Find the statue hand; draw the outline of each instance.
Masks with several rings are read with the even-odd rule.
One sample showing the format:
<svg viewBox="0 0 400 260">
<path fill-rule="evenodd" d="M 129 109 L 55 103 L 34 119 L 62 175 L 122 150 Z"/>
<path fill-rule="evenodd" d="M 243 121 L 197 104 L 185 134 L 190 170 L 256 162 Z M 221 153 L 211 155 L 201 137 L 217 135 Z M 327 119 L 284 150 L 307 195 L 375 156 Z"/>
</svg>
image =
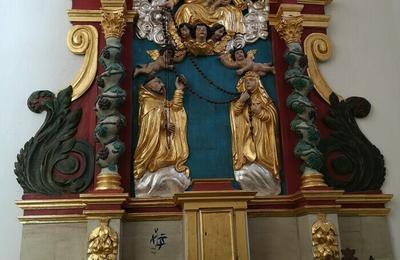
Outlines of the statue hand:
<svg viewBox="0 0 400 260">
<path fill-rule="evenodd" d="M 239 99 L 240 102 L 245 103 L 250 97 L 249 93 L 246 91 L 242 93 Z"/>
<path fill-rule="evenodd" d="M 180 90 L 184 90 L 186 86 L 187 82 L 186 78 L 182 75 L 180 75 L 176 77 L 176 81 L 175 82 L 176 88 Z"/>
</svg>

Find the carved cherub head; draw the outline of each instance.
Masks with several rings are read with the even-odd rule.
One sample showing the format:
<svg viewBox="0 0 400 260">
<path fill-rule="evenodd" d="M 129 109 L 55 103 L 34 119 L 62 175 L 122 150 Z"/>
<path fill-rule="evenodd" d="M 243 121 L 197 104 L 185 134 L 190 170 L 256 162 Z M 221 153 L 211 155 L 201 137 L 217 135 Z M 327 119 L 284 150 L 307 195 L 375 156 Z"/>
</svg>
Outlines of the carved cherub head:
<svg viewBox="0 0 400 260">
<path fill-rule="evenodd" d="M 242 61 L 247 58 L 247 53 L 243 50 L 245 49 L 239 48 L 235 49 L 234 48 L 231 52 L 231 56 L 232 60 L 237 61 Z"/>
<path fill-rule="evenodd" d="M 197 23 L 192 31 L 192 38 L 197 42 L 202 43 L 206 42 L 209 37 L 210 33 L 210 29 L 209 28 L 206 24 L 202 23 Z"/>
<path fill-rule="evenodd" d="M 225 27 L 221 24 L 217 23 L 211 28 L 212 34 L 211 39 L 215 42 L 220 41 L 227 33 Z"/>
<path fill-rule="evenodd" d="M 183 23 L 179 25 L 178 29 L 178 33 L 182 40 L 183 41 L 187 41 L 192 37 L 191 34 L 192 26 L 190 24 L 186 23 Z"/>
</svg>

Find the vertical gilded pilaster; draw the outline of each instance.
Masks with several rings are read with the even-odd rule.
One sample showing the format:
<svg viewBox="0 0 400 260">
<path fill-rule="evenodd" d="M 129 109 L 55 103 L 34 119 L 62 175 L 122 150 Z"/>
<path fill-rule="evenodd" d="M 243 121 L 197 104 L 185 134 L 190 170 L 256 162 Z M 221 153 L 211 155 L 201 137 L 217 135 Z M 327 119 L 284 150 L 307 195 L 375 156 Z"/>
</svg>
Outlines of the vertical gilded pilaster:
<svg viewBox="0 0 400 260">
<path fill-rule="evenodd" d="M 120 62 L 120 57 L 122 49 L 121 38 L 124 33 L 126 26 L 126 12 L 125 1 L 121 0 L 108 0 L 102 2 L 102 19 L 101 24 L 106 41 L 106 46 L 102 51 L 99 60 L 100 64 L 105 68 L 104 72 L 99 75 L 97 81 L 99 89 L 99 94 L 96 103 L 96 113 L 98 121 L 95 131 L 96 137 L 101 146 L 97 153 L 97 162 L 101 169 L 97 177 L 96 190 L 117 190 L 122 191 L 121 184 L 121 178 L 118 172 L 118 160 L 124 151 L 125 147 L 124 143 L 120 140 L 118 134 L 120 129 L 126 125 L 126 119 L 117 109 L 125 102 L 126 96 L 126 92 L 118 85 L 125 73 L 125 69 Z"/>
<path fill-rule="evenodd" d="M 295 155 L 303 161 L 301 168 L 303 174 L 302 179 L 302 189 L 306 188 L 323 187 L 327 186 L 324 182 L 322 174 L 319 172 L 323 165 L 324 161 L 322 153 L 317 148 L 320 138 L 319 131 L 314 123 L 316 115 L 316 111 L 315 107 L 308 97 L 309 92 L 314 88 L 313 82 L 305 73 L 307 66 L 307 59 L 305 55 L 301 44 L 301 40 L 303 32 L 303 23 L 304 19 L 301 13 L 304 6 L 300 5 L 282 4 L 278 12 L 279 22 L 275 27 L 280 36 L 285 40 L 287 47 L 284 58 L 288 66 L 285 76 L 285 81 L 293 87 L 293 91 L 287 98 L 287 106 L 296 113 L 296 117 L 291 122 L 291 129 L 300 138 L 294 149 Z"/>
</svg>

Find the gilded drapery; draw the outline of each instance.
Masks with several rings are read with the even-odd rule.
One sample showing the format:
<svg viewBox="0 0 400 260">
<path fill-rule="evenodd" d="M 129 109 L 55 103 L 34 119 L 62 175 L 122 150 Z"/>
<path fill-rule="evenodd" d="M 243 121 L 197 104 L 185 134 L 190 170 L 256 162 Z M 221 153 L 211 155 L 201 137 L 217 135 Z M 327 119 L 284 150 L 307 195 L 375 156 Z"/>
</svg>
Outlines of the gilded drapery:
<svg viewBox="0 0 400 260">
<path fill-rule="evenodd" d="M 260 80 L 259 76 L 254 73 L 250 72 L 240 79 L 237 85 L 237 90 L 241 93 L 246 92 L 245 83 L 245 78 L 250 77 L 256 78 L 257 86 L 253 92 L 249 93 L 250 95 L 248 102 L 243 103 L 239 100 L 232 102 L 230 109 L 230 116 L 232 135 L 232 147 L 234 170 L 239 170 L 246 164 L 255 162 L 265 167 L 268 171 L 272 173 L 275 179 L 279 180 L 278 140 L 277 138 L 278 124 L 277 111 L 271 99 L 266 92 Z M 251 104 L 259 104 L 262 110 L 257 114 L 253 114 L 250 108 Z"/>
<path fill-rule="evenodd" d="M 161 168 L 174 165 L 177 172 L 184 172 L 188 176 L 189 170 L 185 163 L 189 155 L 189 151 L 186 136 L 186 128 L 187 120 L 186 113 L 183 107 L 183 90 L 175 90 L 174 97 L 171 102 L 166 101 L 165 95 L 156 94 L 142 86 L 139 91 L 139 138 L 134 159 L 134 173 L 135 179 L 140 179 L 147 171 L 154 172 Z M 175 134 L 169 133 L 166 128 L 167 120 L 175 125 Z"/>
</svg>

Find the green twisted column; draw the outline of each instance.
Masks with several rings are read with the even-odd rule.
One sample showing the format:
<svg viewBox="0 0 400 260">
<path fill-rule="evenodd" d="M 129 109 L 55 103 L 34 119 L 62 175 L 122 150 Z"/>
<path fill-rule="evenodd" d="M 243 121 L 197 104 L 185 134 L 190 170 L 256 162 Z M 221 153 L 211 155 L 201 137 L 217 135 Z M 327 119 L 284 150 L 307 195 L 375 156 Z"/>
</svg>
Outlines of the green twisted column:
<svg viewBox="0 0 400 260">
<path fill-rule="evenodd" d="M 305 73 L 307 66 L 307 59 L 301 45 L 301 38 L 303 30 L 303 18 L 300 13 L 296 14 L 292 13 L 288 15 L 283 14 L 280 21 L 276 26 L 276 30 L 285 41 L 287 45 L 287 49 L 284 55 L 284 59 L 288 66 L 285 76 L 285 81 L 293 87 L 293 91 L 288 97 L 286 101 L 289 108 L 297 114 L 290 124 L 291 130 L 295 132 L 299 139 L 294 149 L 295 156 L 303 161 L 301 166 L 301 170 L 303 174 L 302 179 L 302 188 L 324 187 L 328 186 L 324 183 L 323 176 L 320 171 L 324 164 L 324 159 L 323 154 L 317 149 L 320 139 L 319 131 L 314 123 L 315 119 L 316 109 L 308 97 L 309 92 L 314 88 L 313 82 Z"/>
<path fill-rule="evenodd" d="M 97 163 L 101 169 L 97 177 L 96 190 L 117 190 L 122 191 L 121 184 L 121 178 L 118 172 L 118 160 L 124 151 L 125 147 L 124 143 L 120 140 L 118 134 L 120 129 L 126 125 L 126 119 L 118 110 L 121 105 L 125 102 L 126 96 L 126 92 L 118 85 L 125 74 L 125 70 L 123 66 L 120 62 L 122 47 L 120 39 L 124 32 L 126 25 L 125 9 L 121 8 L 117 9 L 103 9 L 101 23 L 106 39 L 106 46 L 102 51 L 99 60 L 100 64 L 104 67 L 105 71 L 98 76 L 97 81 L 100 93 L 97 98 L 96 105 L 96 114 L 98 120 L 95 131 L 96 137 L 101 146 L 97 153 Z"/>
</svg>

